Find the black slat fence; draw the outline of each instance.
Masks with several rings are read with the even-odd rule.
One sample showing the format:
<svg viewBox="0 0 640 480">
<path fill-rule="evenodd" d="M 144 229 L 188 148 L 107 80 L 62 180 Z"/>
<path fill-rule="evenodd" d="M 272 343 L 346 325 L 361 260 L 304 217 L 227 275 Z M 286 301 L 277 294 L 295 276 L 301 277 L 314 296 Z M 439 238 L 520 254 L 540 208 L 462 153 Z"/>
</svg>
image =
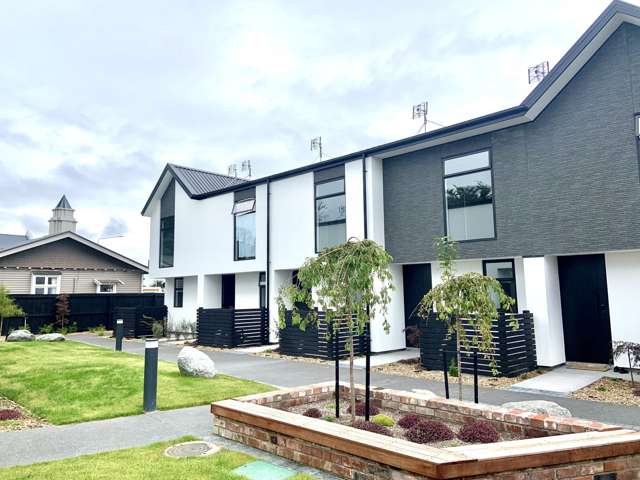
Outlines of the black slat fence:
<svg viewBox="0 0 640 480">
<path fill-rule="evenodd" d="M 199 308 L 197 314 L 197 341 L 199 345 L 232 348 L 265 345 L 269 343 L 269 330 L 267 309 L 263 308 L 251 309 L 224 309 L 220 308 L 212 309 Z"/>
</svg>

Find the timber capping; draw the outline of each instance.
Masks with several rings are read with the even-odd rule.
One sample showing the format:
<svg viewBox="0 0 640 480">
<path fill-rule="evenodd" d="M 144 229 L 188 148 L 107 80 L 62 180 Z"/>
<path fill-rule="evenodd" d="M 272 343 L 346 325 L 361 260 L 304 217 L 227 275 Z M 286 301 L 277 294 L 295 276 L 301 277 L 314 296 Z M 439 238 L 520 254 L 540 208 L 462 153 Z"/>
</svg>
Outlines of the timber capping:
<svg viewBox="0 0 640 480">
<path fill-rule="evenodd" d="M 540 422 L 554 425 L 564 420 L 569 427 L 557 430 L 545 437 L 506 441 L 495 443 L 442 448 L 416 444 L 402 439 L 389 437 L 322 420 L 308 417 L 274 408 L 282 402 L 296 401 L 295 405 L 310 401 L 316 395 L 333 395 L 332 383 L 324 383 L 303 387 L 286 389 L 216 402 L 211 405 L 211 411 L 218 421 L 229 420 L 246 426 L 273 432 L 395 468 L 431 478 L 447 479 L 499 473 L 640 454 L 640 432 L 616 426 L 572 418 L 564 419 L 534 415 L 519 411 L 503 413 L 511 422 Z M 457 409 L 471 415 L 480 410 L 485 412 L 483 419 L 492 416 L 491 410 L 505 411 L 500 407 L 448 400 L 438 397 L 427 398 L 418 394 L 376 388 L 371 394 L 375 397 L 407 400 L 407 404 L 437 409 L 438 404 L 450 411 Z M 582 433 L 570 433 L 572 424 L 580 426 Z"/>
</svg>

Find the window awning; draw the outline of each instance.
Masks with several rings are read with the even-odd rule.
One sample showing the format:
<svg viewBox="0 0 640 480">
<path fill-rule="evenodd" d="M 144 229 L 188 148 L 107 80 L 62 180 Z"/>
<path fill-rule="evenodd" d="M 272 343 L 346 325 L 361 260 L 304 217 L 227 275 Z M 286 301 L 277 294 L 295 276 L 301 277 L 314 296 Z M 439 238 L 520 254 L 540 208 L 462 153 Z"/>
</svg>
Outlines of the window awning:
<svg viewBox="0 0 640 480">
<path fill-rule="evenodd" d="M 94 284 L 98 285 L 115 285 L 117 284 L 124 285 L 125 283 L 119 279 L 105 279 L 97 280 L 99 279 L 94 279 Z"/>
<path fill-rule="evenodd" d="M 232 215 L 242 215 L 255 212 L 255 203 L 256 203 L 255 199 L 248 199 L 236 202 L 235 201 L 232 211 Z"/>
</svg>

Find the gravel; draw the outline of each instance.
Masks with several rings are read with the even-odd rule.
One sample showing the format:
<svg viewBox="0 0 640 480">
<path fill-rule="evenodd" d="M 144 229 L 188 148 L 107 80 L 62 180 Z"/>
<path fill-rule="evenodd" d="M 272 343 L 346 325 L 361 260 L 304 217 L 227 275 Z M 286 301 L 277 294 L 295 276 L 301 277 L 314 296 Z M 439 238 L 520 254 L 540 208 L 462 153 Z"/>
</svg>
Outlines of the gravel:
<svg viewBox="0 0 640 480">
<path fill-rule="evenodd" d="M 0 396 L 0 410 L 9 409 L 19 410 L 23 418 L 12 420 L 8 420 L 0 421 L 0 432 L 5 431 L 13 431 L 37 428 L 48 425 L 48 423 L 38 418 L 30 412 L 14 402 L 4 397 Z"/>
<path fill-rule="evenodd" d="M 609 378 L 605 377 L 575 392 L 571 396 L 572 398 L 602 402 L 615 403 L 630 406 L 640 406 L 640 396 L 634 394 L 634 390 L 640 389 L 640 382 L 636 381 L 634 388 L 631 381 L 617 378 Z"/>
</svg>

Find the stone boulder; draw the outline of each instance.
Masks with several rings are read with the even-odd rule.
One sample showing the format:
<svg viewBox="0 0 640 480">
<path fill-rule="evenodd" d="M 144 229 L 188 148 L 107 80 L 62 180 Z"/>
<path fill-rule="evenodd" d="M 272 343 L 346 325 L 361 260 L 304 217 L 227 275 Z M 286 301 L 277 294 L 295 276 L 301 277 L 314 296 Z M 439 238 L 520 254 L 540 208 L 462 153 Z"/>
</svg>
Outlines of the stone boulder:
<svg viewBox="0 0 640 480">
<path fill-rule="evenodd" d="M 27 330 L 15 330 L 10 333 L 6 339 L 7 342 L 23 342 L 34 341 L 36 336 Z"/>
<path fill-rule="evenodd" d="M 513 409 L 518 409 L 538 414 L 542 414 L 560 417 L 573 417 L 570 411 L 554 402 L 543 400 L 530 400 L 532 401 L 509 402 L 502 405 L 502 407 Z"/>
<path fill-rule="evenodd" d="M 212 359 L 202 352 L 192 347 L 185 346 L 179 353 L 177 359 L 178 366 L 181 374 L 187 376 L 194 376 L 212 378 L 216 375 L 215 365 Z"/>
<path fill-rule="evenodd" d="M 39 335 L 36 338 L 37 341 L 50 342 L 57 342 L 64 341 L 66 340 L 65 336 L 59 333 L 51 333 L 47 334 Z"/>
</svg>

